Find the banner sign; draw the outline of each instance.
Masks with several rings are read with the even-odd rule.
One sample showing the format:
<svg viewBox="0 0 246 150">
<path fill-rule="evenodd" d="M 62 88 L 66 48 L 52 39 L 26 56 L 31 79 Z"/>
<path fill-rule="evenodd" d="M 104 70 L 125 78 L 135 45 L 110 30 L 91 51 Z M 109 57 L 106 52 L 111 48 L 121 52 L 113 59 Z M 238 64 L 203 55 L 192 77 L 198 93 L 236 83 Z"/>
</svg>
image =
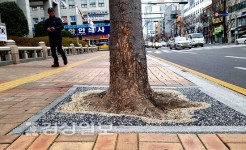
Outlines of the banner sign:
<svg viewBox="0 0 246 150">
<path fill-rule="evenodd" d="M 7 32 L 5 24 L 1 23 L 0 24 L 0 41 L 7 41 Z"/>
<path fill-rule="evenodd" d="M 65 30 L 68 31 L 75 36 L 84 36 L 101 35 L 105 35 L 110 34 L 110 26 L 109 24 L 105 25 L 101 24 L 102 25 L 98 24 L 95 24 L 95 28 L 93 33 L 92 27 L 91 29 L 88 24 L 84 24 L 86 25 L 68 25 L 64 26 Z"/>
</svg>

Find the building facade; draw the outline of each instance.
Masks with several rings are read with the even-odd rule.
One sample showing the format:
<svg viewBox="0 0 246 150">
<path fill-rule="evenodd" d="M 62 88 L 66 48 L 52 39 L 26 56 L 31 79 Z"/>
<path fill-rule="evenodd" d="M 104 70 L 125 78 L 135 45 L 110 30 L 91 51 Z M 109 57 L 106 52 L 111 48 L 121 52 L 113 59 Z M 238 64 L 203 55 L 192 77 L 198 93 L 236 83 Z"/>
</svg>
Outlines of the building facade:
<svg viewBox="0 0 246 150">
<path fill-rule="evenodd" d="M 202 19 L 203 25 L 203 33 L 205 40 L 206 43 L 212 43 L 214 41 L 213 37 L 214 39 L 213 34 L 214 31 L 213 26 L 213 17 L 212 4 L 208 6 L 203 9 Z"/>
<path fill-rule="evenodd" d="M 202 33 L 203 31 L 203 22 L 202 24 L 201 14 L 203 13 L 203 9 L 209 5 L 212 4 L 212 0 L 190 0 L 187 5 L 184 6 L 183 17 L 184 17 L 183 20 L 184 21 L 185 29 L 186 34 L 193 33 Z"/>
<path fill-rule="evenodd" d="M 65 29 L 70 32 L 75 36 L 85 40 L 107 41 L 109 37 L 109 31 L 110 33 L 109 24 L 109 0 L 63 0 L 63 2 L 59 1 L 60 0 L 55 0 L 56 4 L 51 4 L 57 11 L 57 15 L 61 18 L 64 25 Z M 34 28 L 34 25 L 48 18 L 47 9 L 47 2 L 49 5 L 51 1 L 54 2 L 54 0 L 49 0 L 45 1 L 32 2 L 30 3 L 32 23 Z M 88 25 L 88 19 L 92 20 L 95 26 L 94 32 Z M 83 20 L 82 18 L 83 15 Z"/>
<path fill-rule="evenodd" d="M 227 10 L 229 14 L 229 15 L 227 19 L 228 31 L 228 41 L 231 42 L 235 42 L 235 38 L 236 39 L 244 34 L 246 34 L 246 1 L 232 0 L 227 1 Z"/>
</svg>

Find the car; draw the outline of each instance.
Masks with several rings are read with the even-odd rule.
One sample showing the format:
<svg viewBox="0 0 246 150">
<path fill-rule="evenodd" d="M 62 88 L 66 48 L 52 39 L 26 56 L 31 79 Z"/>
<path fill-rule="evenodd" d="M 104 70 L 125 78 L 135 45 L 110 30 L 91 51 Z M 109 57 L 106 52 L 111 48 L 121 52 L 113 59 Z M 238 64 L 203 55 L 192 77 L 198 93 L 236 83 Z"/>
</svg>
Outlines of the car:
<svg viewBox="0 0 246 150">
<path fill-rule="evenodd" d="M 236 39 L 236 44 L 246 44 L 246 35 L 242 35 L 240 38 Z"/>
<path fill-rule="evenodd" d="M 154 48 L 159 49 L 157 48 L 161 48 L 161 43 L 159 42 L 154 42 L 153 47 Z"/>
<path fill-rule="evenodd" d="M 202 33 L 191 33 L 193 34 L 188 34 L 187 36 L 187 40 L 191 42 L 193 44 L 191 45 L 195 47 L 199 46 L 203 47 L 205 43 L 205 41 L 204 37 Z"/>
<path fill-rule="evenodd" d="M 109 50 L 109 46 L 107 42 L 99 42 L 95 44 L 98 50 Z"/>
<path fill-rule="evenodd" d="M 172 42 L 172 39 L 169 39 L 167 43 L 167 47 L 169 47 L 171 42 Z"/>
<path fill-rule="evenodd" d="M 170 41 L 170 46 L 169 44 L 170 49 L 174 49 L 172 48 L 177 49 L 183 49 L 187 48 L 191 49 L 192 47 L 192 45 L 190 41 L 189 41 L 184 37 L 175 37 L 174 40 Z"/>
<path fill-rule="evenodd" d="M 161 44 L 162 47 L 167 47 L 167 43 L 164 41 L 162 41 Z"/>
<path fill-rule="evenodd" d="M 145 47 L 148 48 L 152 47 L 152 42 L 148 41 L 146 42 L 145 43 Z"/>
</svg>

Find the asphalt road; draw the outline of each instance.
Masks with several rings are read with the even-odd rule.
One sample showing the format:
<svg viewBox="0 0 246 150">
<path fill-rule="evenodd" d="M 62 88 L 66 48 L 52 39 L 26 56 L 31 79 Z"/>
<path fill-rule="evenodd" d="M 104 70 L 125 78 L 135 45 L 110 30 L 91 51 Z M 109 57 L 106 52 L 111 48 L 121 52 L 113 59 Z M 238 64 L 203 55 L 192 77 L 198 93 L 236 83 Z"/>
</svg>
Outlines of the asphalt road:
<svg viewBox="0 0 246 150">
<path fill-rule="evenodd" d="M 189 49 L 181 50 L 171 50 L 167 47 L 163 47 L 157 50 L 156 49 L 148 48 L 146 49 L 147 53 L 152 55 L 180 65 L 185 67 L 202 73 L 213 77 L 221 80 L 235 85 L 246 89 L 246 45 L 218 45 L 214 46 L 210 45 L 206 45 L 205 47 L 201 47 Z"/>
</svg>

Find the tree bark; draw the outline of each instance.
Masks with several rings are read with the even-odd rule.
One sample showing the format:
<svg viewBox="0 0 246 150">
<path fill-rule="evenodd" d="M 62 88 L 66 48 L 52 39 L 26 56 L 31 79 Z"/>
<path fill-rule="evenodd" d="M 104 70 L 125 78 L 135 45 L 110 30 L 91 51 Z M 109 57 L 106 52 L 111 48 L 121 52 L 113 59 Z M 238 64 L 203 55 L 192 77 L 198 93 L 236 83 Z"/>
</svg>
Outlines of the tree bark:
<svg viewBox="0 0 246 150">
<path fill-rule="evenodd" d="M 110 37 L 110 43 L 109 47 L 110 51 L 110 86 L 106 94 L 103 98 L 104 104 L 106 104 L 109 109 L 113 109 L 119 112 L 127 110 L 132 111 L 140 109 L 143 109 L 144 105 L 150 105 L 147 107 L 154 107 L 152 100 L 152 91 L 149 84 L 147 70 L 146 52 L 145 51 L 142 29 L 141 4 L 141 0 L 109 0 L 110 8 L 110 22 L 111 26 Z M 141 111 L 148 111 L 145 108 Z"/>
</svg>

